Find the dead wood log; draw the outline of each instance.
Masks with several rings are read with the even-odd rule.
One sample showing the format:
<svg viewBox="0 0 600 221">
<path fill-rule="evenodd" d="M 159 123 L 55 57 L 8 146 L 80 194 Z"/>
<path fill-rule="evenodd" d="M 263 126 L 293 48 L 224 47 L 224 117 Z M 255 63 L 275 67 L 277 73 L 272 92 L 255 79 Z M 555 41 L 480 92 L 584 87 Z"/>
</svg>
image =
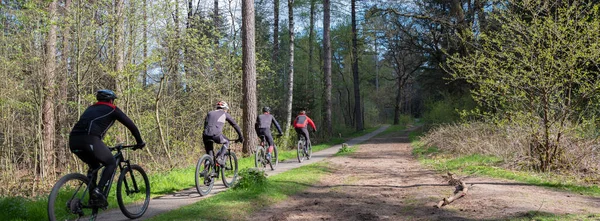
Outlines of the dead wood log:
<svg viewBox="0 0 600 221">
<path fill-rule="evenodd" d="M 458 179 L 454 178 L 452 173 L 448 172 L 448 176 L 442 176 L 447 179 L 449 185 L 454 185 L 455 187 L 454 195 L 447 198 L 443 198 L 435 207 L 440 208 L 451 203 L 456 200 L 466 195 L 468 191 L 468 187 L 466 183 L 460 179 Z"/>
</svg>

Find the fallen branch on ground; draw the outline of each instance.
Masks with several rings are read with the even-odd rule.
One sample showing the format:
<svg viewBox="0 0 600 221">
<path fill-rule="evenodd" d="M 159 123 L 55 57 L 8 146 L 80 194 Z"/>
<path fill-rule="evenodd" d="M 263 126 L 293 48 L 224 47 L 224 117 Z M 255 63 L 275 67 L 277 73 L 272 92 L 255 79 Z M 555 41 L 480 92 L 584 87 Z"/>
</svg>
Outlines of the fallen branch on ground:
<svg viewBox="0 0 600 221">
<path fill-rule="evenodd" d="M 447 179 L 449 185 L 454 185 L 455 187 L 454 195 L 447 198 L 443 198 L 443 200 L 438 203 L 435 207 L 440 208 L 451 203 L 457 199 L 458 199 L 466 195 L 468 191 L 468 188 L 465 182 L 460 179 L 458 179 L 454 178 L 452 173 L 448 172 L 448 177 L 444 176 L 443 177 Z"/>
</svg>

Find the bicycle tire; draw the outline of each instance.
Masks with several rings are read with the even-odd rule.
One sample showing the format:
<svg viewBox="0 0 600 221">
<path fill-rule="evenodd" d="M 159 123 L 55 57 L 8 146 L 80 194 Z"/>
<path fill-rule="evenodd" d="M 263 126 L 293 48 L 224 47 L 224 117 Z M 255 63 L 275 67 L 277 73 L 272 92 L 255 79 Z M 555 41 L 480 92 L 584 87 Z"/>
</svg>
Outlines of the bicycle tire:
<svg viewBox="0 0 600 221">
<path fill-rule="evenodd" d="M 234 185 L 238 175 L 238 163 L 237 158 L 234 152 L 230 151 L 229 150 L 226 154 L 225 152 L 225 157 L 226 165 L 222 166 L 221 171 L 220 170 L 223 183 L 226 187 L 230 187 Z M 230 179 L 230 181 L 226 180 Z"/>
<path fill-rule="evenodd" d="M 72 173 L 66 175 L 59 179 L 52 189 L 48 199 L 48 217 L 50 221 L 61 220 L 72 220 L 77 219 L 85 215 L 84 209 L 89 211 L 90 207 L 88 205 L 89 197 L 88 186 L 89 180 L 87 176 L 77 173 Z M 92 214 L 86 214 L 89 215 L 94 215 L 92 210 Z M 64 187 L 67 189 L 62 189 Z M 73 188 L 72 190 L 68 188 Z"/>
<path fill-rule="evenodd" d="M 196 188 L 199 194 L 202 196 L 208 195 L 211 191 L 214 185 L 214 178 L 209 176 L 214 170 L 214 165 L 213 158 L 209 155 L 205 154 L 198 160 L 196 168 L 195 177 Z M 205 171 L 205 175 L 201 176 L 201 171 Z M 208 163 L 204 162 L 208 160 Z M 208 166 L 208 168 L 205 167 Z"/>
<path fill-rule="evenodd" d="M 260 146 L 257 146 L 255 149 L 254 157 L 255 159 L 255 168 L 260 168 L 264 167 L 264 147 Z"/>
<path fill-rule="evenodd" d="M 121 173 L 117 182 L 117 201 L 120 209 L 125 216 L 131 219 L 135 219 L 141 217 L 147 210 L 149 205 L 151 188 L 147 175 L 141 166 L 135 164 L 124 168 Z M 142 202 L 139 197 L 144 197 Z M 139 174 L 135 174 L 136 170 Z"/>
<path fill-rule="evenodd" d="M 301 139 L 299 142 L 298 140 L 297 149 L 297 158 L 299 163 L 302 163 L 304 159 L 304 153 L 303 148 L 304 144 Z"/>
<path fill-rule="evenodd" d="M 278 163 L 278 151 L 276 146 L 273 147 L 273 152 L 270 163 L 271 169 L 272 170 L 273 170 L 277 167 Z"/>
<path fill-rule="evenodd" d="M 308 160 L 310 160 L 312 155 L 312 145 L 309 141 L 307 147 L 308 148 L 306 158 Z"/>
</svg>

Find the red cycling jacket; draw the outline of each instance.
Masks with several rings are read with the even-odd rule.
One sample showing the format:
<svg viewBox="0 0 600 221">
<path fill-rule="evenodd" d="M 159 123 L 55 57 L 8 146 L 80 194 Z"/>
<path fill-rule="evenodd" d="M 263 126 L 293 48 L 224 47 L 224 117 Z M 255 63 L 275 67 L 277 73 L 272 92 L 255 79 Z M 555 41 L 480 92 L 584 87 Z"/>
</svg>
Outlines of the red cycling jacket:
<svg viewBox="0 0 600 221">
<path fill-rule="evenodd" d="M 308 123 L 316 132 L 316 127 L 314 123 L 309 117 L 304 114 L 301 114 L 297 116 L 294 121 L 293 124 L 295 128 L 305 128 L 307 125 Z"/>
</svg>

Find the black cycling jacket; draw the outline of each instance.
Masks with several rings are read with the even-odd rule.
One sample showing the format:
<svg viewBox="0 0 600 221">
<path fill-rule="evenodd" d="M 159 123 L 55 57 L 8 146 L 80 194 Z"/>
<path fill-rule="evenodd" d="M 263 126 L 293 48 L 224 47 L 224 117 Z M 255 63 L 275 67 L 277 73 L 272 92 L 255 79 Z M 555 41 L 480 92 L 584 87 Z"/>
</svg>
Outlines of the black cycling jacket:
<svg viewBox="0 0 600 221">
<path fill-rule="evenodd" d="M 78 122 L 76 123 L 71 131 L 70 135 L 89 135 L 96 136 L 103 138 L 109 128 L 114 124 L 115 120 L 119 121 L 129 129 L 135 138 L 137 143 L 143 143 L 139 130 L 129 117 L 118 108 L 111 103 L 107 102 L 98 102 L 87 108 L 81 116 Z"/>
<path fill-rule="evenodd" d="M 280 135 L 281 133 L 282 135 L 282 130 L 279 124 L 273 115 L 266 113 L 267 114 L 262 114 L 257 117 L 257 121 L 256 122 L 255 127 L 257 130 L 262 128 L 263 129 L 268 129 L 270 130 L 272 122 L 274 124 Z"/>
</svg>

